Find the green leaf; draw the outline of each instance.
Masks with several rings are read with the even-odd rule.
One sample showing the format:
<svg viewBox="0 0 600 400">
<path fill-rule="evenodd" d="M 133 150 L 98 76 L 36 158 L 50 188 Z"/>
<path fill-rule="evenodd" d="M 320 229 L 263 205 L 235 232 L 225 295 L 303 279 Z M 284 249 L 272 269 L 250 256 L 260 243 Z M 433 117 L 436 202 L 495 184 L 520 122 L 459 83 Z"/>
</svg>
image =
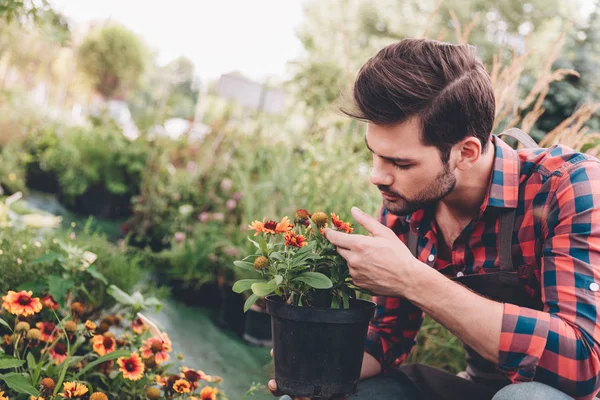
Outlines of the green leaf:
<svg viewBox="0 0 600 400">
<path fill-rule="evenodd" d="M 93 277 L 97 280 L 101 281 L 102 282 L 106 285 L 108 285 L 108 282 L 104 275 L 99 271 L 95 265 L 92 265 L 86 269 L 86 273 L 87 272 Z"/>
<path fill-rule="evenodd" d="M 27 368 L 30 372 L 30 374 L 32 374 L 36 367 L 36 362 L 34 357 L 32 353 L 30 351 L 27 355 L 26 359 L 27 361 Z M 33 374 L 32 377 L 33 379 Z"/>
<path fill-rule="evenodd" d="M 34 260 L 32 262 L 33 265 L 40 264 L 49 263 L 53 263 L 59 259 L 60 258 L 60 254 L 54 252 L 50 252 L 46 254 L 45 254 Z"/>
<path fill-rule="evenodd" d="M 62 277 L 55 275 L 49 275 L 48 278 L 48 290 L 49 294 L 53 296 L 58 302 L 63 303 L 67 292 L 74 287 L 74 281 L 70 279 L 66 279 Z"/>
<path fill-rule="evenodd" d="M 253 243 L 254 246 L 258 249 L 260 249 L 260 247 L 259 243 L 258 243 L 255 241 L 249 238 L 248 239 L 249 241 Z"/>
<path fill-rule="evenodd" d="M 40 293 L 47 289 L 47 285 L 46 281 L 42 280 L 38 280 L 34 281 L 26 282 L 16 287 L 16 291 L 26 290 L 24 291 L 31 291 L 35 293 Z"/>
<path fill-rule="evenodd" d="M 321 273 L 315 272 L 305 272 L 300 275 L 293 280 L 296 281 L 300 281 L 305 283 L 314 288 L 319 289 L 330 289 L 333 285 L 331 281 L 328 277 Z"/>
<path fill-rule="evenodd" d="M 266 296 L 271 293 L 276 289 L 278 285 L 274 283 L 263 282 L 259 282 L 251 285 L 252 292 L 256 295 L 262 297 Z"/>
<path fill-rule="evenodd" d="M 262 255 L 267 256 L 268 254 L 268 248 L 266 240 L 262 237 L 263 236 L 259 237 L 259 244 Z"/>
<path fill-rule="evenodd" d="M 280 285 L 282 283 L 283 279 L 284 278 L 280 275 L 275 275 L 275 277 L 269 282 L 271 283 L 275 283 L 276 285 Z"/>
<path fill-rule="evenodd" d="M 7 369 L 14 368 L 22 366 L 25 362 L 24 360 L 20 360 L 15 358 L 10 357 L 12 358 L 4 358 L 0 359 L 0 369 Z"/>
<path fill-rule="evenodd" d="M 147 309 L 151 307 L 154 307 L 155 312 L 159 312 L 163 305 L 163 304 L 160 300 L 155 297 L 151 297 L 144 300 L 143 306 L 146 310 Z"/>
<path fill-rule="evenodd" d="M 251 271 L 255 271 L 253 263 L 252 263 L 245 261 L 234 261 L 234 265 L 245 270 Z"/>
<path fill-rule="evenodd" d="M 323 238 L 322 234 L 321 234 L 319 229 L 313 221 L 309 219 L 310 225 L 314 233 L 316 238 L 321 239 Z"/>
<path fill-rule="evenodd" d="M 93 361 L 88 364 L 75 375 L 73 376 L 72 380 L 76 380 L 82 375 L 97 365 L 103 362 L 116 359 L 120 357 L 128 357 L 131 355 L 131 351 L 125 350 L 118 350 L 107 354 Z"/>
<path fill-rule="evenodd" d="M 250 307 L 259 299 L 259 296 L 252 294 L 253 295 L 249 296 L 244 305 L 244 312 L 247 312 Z"/>
<path fill-rule="evenodd" d="M 283 258 L 280 252 L 272 252 L 269 256 L 270 259 L 274 259 L 279 261 L 283 261 Z"/>
<path fill-rule="evenodd" d="M 134 305 L 135 303 L 134 299 L 128 294 L 116 286 L 112 284 L 107 288 L 107 293 L 117 300 L 119 303 L 127 305 Z"/>
<path fill-rule="evenodd" d="M 247 290 L 251 289 L 252 284 L 260 282 L 264 282 L 264 280 L 258 279 L 241 279 L 243 280 L 239 280 L 233 285 L 232 290 L 236 293 L 241 293 Z"/>
<path fill-rule="evenodd" d="M 68 355 L 66 359 L 62 362 L 61 367 L 61 371 L 54 390 L 54 395 L 56 395 L 62 386 L 68 367 L 69 367 L 70 355 Z"/>
<path fill-rule="evenodd" d="M 0 380 L 3 380 L 7 386 L 18 393 L 24 393 L 29 394 L 33 396 L 39 396 L 39 392 L 36 388 L 32 386 L 28 378 L 23 375 L 19 373 L 9 373 L 0 375 Z"/>
<path fill-rule="evenodd" d="M 342 292 L 343 302 L 343 308 L 345 309 L 349 309 L 349 297 L 347 292 L 345 291 Z"/>
<path fill-rule="evenodd" d="M 13 330 L 12 328 L 4 319 L 0 318 L 0 324 L 5 326 L 6 327 L 12 332 Z"/>
</svg>

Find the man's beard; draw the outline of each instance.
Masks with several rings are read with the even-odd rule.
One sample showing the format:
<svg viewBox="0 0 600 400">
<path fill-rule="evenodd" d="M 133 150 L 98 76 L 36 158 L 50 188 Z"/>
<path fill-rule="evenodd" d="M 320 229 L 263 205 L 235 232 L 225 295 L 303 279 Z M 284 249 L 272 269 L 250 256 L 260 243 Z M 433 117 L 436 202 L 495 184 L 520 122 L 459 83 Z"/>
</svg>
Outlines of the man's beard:
<svg viewBox="0 0 600 400">
<path fill-rule="evenodd" d="M 429 207 L 445 197 L 453 190 L 456 185 L 456 178 L 450 170 L 449 163 L 444 163 L 444 170 L 440 172 L 429 186 L 412 199 L 408 199 L 400 194 L 390 190 L 388 186 L 378 185 L 379 190 L 392 196 L 398 197 L 393 202 L 384 198 L 383 203 L 384 207 L 390 212 L 395 215 L 402 216 L 408 215 L 418 210 Z"/>
</svg>

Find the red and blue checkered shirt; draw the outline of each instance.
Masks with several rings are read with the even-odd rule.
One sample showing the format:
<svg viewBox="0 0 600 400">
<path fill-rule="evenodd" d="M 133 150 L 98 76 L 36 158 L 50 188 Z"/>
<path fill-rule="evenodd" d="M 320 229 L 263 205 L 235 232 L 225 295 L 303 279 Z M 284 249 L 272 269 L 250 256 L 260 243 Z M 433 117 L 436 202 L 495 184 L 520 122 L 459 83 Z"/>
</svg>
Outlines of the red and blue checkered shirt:
<svg viewBox="0 0 600 400">
<path fill-rule="evenodd" d="M 544 302 L 542 311 L 505 303 L 499 351 L 499 369 L 513 382 L 537 381 L 551 385 L 576 398 L 591 399 L 600 387 L 600 206 L 600 160 L 559 145 L 546 149 L 524 149 L 516 151 L 494 135 L 495 159 L 489 189 L 477 217 L 464 230 L 453 245 L 452 260 L 443 260 L 436 257 L 435 262 L 427 262 L 436 256 L 437 230 L 430 211 L 419 210 L 406 217 L 399 217 L 382 210 L 379 221 L 390 228 L 406 243 L 408 229 L 421 235 L 418 258 L 448 277 L 496 272 L 499 264 L 498 244 L 499 220 L 495 208 L 516 208 L 515 234 L 513 241 L 513 263 L 528 293 Z M 404 298 L 374 297 L 378 308 L 369 328 L 366 351 L 380 361 L 384 369 L 395 367 L 405 359 L 413 346 L 423 318 L 423 312 Z"/>
</svg>

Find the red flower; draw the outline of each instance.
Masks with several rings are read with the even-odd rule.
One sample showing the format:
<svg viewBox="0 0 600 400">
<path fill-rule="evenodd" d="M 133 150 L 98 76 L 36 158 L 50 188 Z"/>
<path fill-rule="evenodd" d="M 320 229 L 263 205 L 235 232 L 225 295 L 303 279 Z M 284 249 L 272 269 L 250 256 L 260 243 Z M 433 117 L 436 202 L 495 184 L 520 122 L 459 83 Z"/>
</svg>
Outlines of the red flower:
<svg viewBox="0 0 600 400">
<path fill-rule="evenodd" d="M 144 365 L 142 361 L 137 352 L 133 352 L 129 358 L 122 357 L 117 360 L 119 367 L 119 371 L 122 372 L 124 378 L 131 380 L 138 380 L 142 378 L 144 371 Z"/>
<path fill-rule="evenodd" d="M 45 342 L 51 343 L 55 340 L 59 333 L 57 329 L 55 324 L 51 322 L 38 322 L 35 326 L 41 331 L 41 340 Z"/>
<path fill-rule="evenodd" d="M 307 245 L 306 237 L 302 235 L 298 234 L 296 234 L 292 231 L 286 233 L 284 237 L 285 241 L 285 245 L 289 247 L 296 247 L 300 248 Z"/>
<path fill-rule="evenodd" d="M 330 214 L 331 216 L 332 222 L 336 230 L 345 232 L 346 233 L 352 233 L 354 229 L 352 228 L 350 223 L 347 223 L 341 220 L 336 214 L 332 213 Z"/>
<path fill-rule="evenodd" d="M 64 361 L 67 357 L 68 349 L 66 344 L 62 343 L 56 343 L 50 350 L 50 352 L 51 358 L 55 360 L 55 364 L 57 365 Z"/>
<path fill-rule="evenodd" d="M 169 353 L 172 349 L 172 344 L 167 334 L 163 332 L 162 337 L 152 337 L 144 341 L 140 351 L 143 358 L 149 358 L 154 355 L 157 364 L 161 364 L 169 360 Z"/>
<path fill-rule="evenodd" d="M 133 331 L 138 334 L 142 334 L 146 329 L 146 328 L 141 318 L 140 319 L 139 317 L 132 321 L 131 326 Z"/>
</svg>

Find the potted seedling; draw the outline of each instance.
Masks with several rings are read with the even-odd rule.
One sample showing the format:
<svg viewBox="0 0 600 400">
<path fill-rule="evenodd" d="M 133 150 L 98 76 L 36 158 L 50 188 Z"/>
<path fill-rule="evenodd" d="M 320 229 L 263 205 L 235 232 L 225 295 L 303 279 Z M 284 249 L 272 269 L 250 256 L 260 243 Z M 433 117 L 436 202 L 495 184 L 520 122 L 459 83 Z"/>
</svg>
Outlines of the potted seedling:
<svg viewBox="0 0 600 400">
<path fill-rule="evenodd" d="M 351 225 L 343 221 L 334 213 L 317 212 L 311 215 L 305 210 L 297 210 L 293 223 L 286 216 L 279 222 L 270 220 L 254 221 L 248 228 L 254 231 L 255 240 L 250 239 L 256 247 L 256 253 L 234 263 L 237 267 L 257 271 L 259 279 L 243 279 L 236 282 L 232 289 L 237 293 L 252 291 L 244 306 L 245 312 L 258 298 L 265 298 L 267 313 L 271 315 L 275 373 L 275 379 L 280 390 L 292 396 L 329 398 L 335 395 L 346 395 L 355 393 L 359 379 L 368 324 L 374 314 L 375 303 L 356 298 L 357 289 L 353 284 L 345 259 L 339 255 L 334 247 L 321 233 L 325 227 L 349 233 L 353 231 Z"/>
</svg>

